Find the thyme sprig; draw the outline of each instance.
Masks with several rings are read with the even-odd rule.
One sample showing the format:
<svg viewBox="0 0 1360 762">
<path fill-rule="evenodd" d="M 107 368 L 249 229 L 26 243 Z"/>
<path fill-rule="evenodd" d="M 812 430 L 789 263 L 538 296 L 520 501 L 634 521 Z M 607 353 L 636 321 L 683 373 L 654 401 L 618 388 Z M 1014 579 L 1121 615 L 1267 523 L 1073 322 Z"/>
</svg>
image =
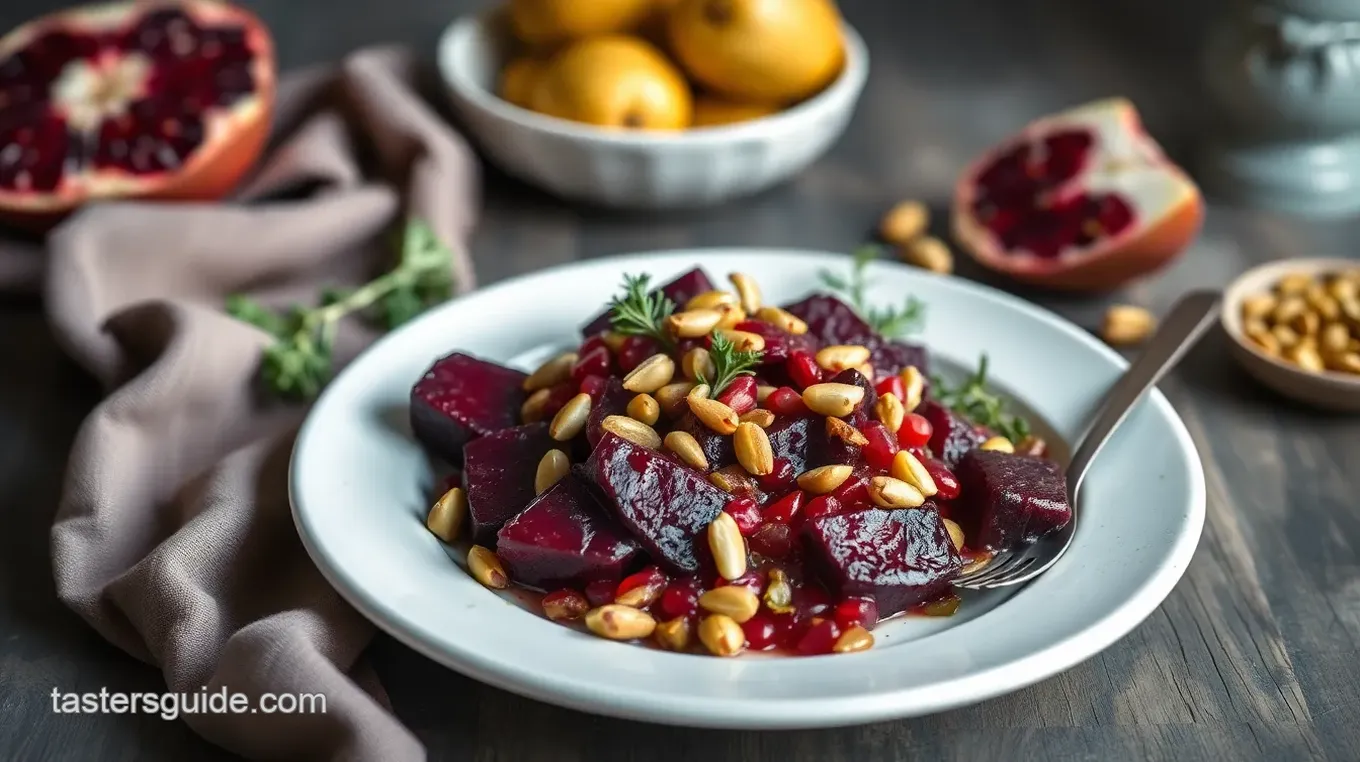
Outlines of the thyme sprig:
<svg viewBox="0 0 1360 762">
<path fill-rule="evenodd" d="M 844 295 L 859 314 L 877 333 L 888 338 L 899 338 L 922 330 L 925 318 L 925 305 L 914 296 L 908 295 L 901 307 L 878 307 L 868 304 L 866 298 L 867 278 L 866 269 L 871 262 L 880 257 L 881 247 L 875 244 L 866 244 L 855 251 L 852 256 L 852 267 L 848 276 L 838 275 L 828 270 L 823 270 L 818 274 L 825 286 Z"/>
<path fill-rule="evenodd" d="M 988 358 L 985 353 L 980 356 L 977 370 L 957 386 L 951 387 L 938 377 L 931 377 L 931 394 L 937 401 L 977 424 L 984 426 L 1017 444 L 1031 433 L 1028 423 L 1024 418 L 1006 411 L 1006 401 L 1001 397 L 987 390 Z"/>
<path fill-rule="evenodd" d="M 649 287 L 651 279 L 649 275 L 626 275 L 624 275 L 623 294 L 612 299 L 609 305 L 611 325 L 614 331 L 622 334 L 649 337 L 667 347 L 673 346 L 673 341 L 665 327 L 665 321 L 675 310 L 675 304 L 660 291 L 652 292 Z"/>
<path fill-rule="evenodd" d="M 754 369 L 763 361 L 763 352 L 738 350 L 734 344 L 723 333 L 714 333 L 709 351 L 714 367 L 714 374 L 711 380 L 699 373 L 698 381 L 710 387 L 710 398 L 715 398 L 736 378 L 743 375 L 754 375 Z"/>
</svg>

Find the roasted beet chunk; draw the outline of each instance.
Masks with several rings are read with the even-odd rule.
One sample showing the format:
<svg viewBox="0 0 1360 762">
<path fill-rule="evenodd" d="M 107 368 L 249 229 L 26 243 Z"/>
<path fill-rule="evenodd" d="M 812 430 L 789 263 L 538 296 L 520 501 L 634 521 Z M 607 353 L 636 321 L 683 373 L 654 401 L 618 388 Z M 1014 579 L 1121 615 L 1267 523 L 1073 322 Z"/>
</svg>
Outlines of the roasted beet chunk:
<svg viewBox="0 0 1360 762">
<path fill-rule="evenodd" d="M 816 341 L 807 334 L 794 335 L 775 325 L 761 320 L 747 320 L 736 324 L 735 329 L 758 334 L 765 340 L 761 364 L 766 365 L 782 363 L 787 360 L 792 351 L 800 350 L 815 354 L 818 348 Z"/>
<path fill-rule="evenodd" d="M 871 326 L 862 319 L 851 306 L 833 296 L 822 294 L 816 294 L 800 302 L 786 306 L 786 310 L 808 324 L 808 334 L 822 344 L 863 344 L 877 338 Z"/>
<path fill-rule="evenodd" d="M 415 437 L 431 453 L 452 464 L 461 463 L 464 446 L 474 439 L 514 426 L 518 423 L 519 411 L 526 398 L 521 386 L 527 374 L 461 353 L 454 353 L 437 361 L 414 386 L 411 393 L 410 420 Z"/>
<path fill-rule="evenodd" d="M 621 380 L 616 377 L 610 377 L 606 384 L 605 389 L 597 402 L 593 403 L 587 425 L 587 438 L 591 447 L 597 445 L 603 433 L 601 426 L 604 419 L 611 415 L 626 415 L 628 404 L 636 394 L 623 389 Z"/>
<path fill-rule="evenodd" d="M 712 282 L 700 268 L 694 268 L 659 288 L 661 292 L 675 303 L 678 309 L 695 296 L 714 289 Z M 593 336 L 611 328 L 610 316 L 608 310 L 589 322 L 581 331 L 584 336 Z"/>
<path fill-rule="evenodd" d="M 841 596 L 873 595 L 877 602 L 880 616 L 887 616 L 938 598 L 948 592 L 950 584 L 960 571 L 961 560 L 936 510 L 928 504 L 925 508 L 892 510 L 871 509 L 810 520 L 804 525 L 804 538 L 810 560 L 826 585 Z"/>
<path fill-rule="evenodd" d="M 587 484 L 577 474 L 570 474 L 530 503 L 525 510 L 505 524 L 499 533 L 497 553 L 516 583 L 546 589 L 573 587 L 580 589 L 597 580 L 619 581 L 641 551 L 641 546 L 627 534 L 597 501 Z"/>
<path fill-rule="evenodd" d="M 964 530 L 967 546 L 977 550 L 993 550 L 1009 548 L 1021 543 L 1031 542 L 1066 525 L 1072 518 L 1065 476 L 1058 464 L 1050 460 L 995 451 L 973 450 L 962 457 L 955 471 L 961 490 L 959 499 L 955 501 L 952 516 Z"/>
<path fill-rule="evenodd" d="M 708 483 L 703 474 L 607 432 L 587 463 L 587 470 L 605 497 L 605 501 L 622 523 L 641 543 L 655 561 L 673 573 L 691 574 L 700 570 L 695 541 L 703 542 L 706 528 L 728 502 L 731 496 Z"/>
<path fill-rule="evenodd" d="M 811 432 L 814 427 L 823 425 L 821 419 L 814 419 L 806 417 L 778 416 L 766 431 L 775 459 L 784 459 L 789 463 L 795 474 L 801 474 L 810 467 L 808 463 L 810 443 L 812 439 Z"/>
<path fill-rule="evenodd" d="M 986 435 L 969 421 L 936 402 L 930 400 L 923 402 L 915 411 L 925 417 L 932 427 L 932 433 L 929 445 L 932 452 L 949 467 L 953 468 L 965 454 L 977 448 L 987 439 Z"/>
<path fill-rule="evenodd" d="M 686 432 L 692 435 L 699 444 L 708 462 L 710 470 L 716 470 L 736 463 L 734 443 L 732 437 L 719 434 L 700 421 L 690 412 L 686 411 L 675 421 L 675 430 Z"/>
<path fill-rule="evenodd" d="M 535 496 L 534 483 L 538 464 L 544 455 L 559 444 L 549 436 L 547 423 L 538 423 L 503 430 L 480 438 L 468 444 L 464 453 L 464 478 L 475 543 L 494 547 L 497 533 L 504 523 L 524 509 Z"/>
<path fill-rule="evenodd" d="M 899 341 L 889 341 L 880 339 L 870 346 L 871 352 L 870 362 L 876 372 L 876 377 L 880 379 L 898 374 L 908 366 L 915 366 L 924 374 L 930 373 L 927 350 L 921 346 Z"/>
</svg>

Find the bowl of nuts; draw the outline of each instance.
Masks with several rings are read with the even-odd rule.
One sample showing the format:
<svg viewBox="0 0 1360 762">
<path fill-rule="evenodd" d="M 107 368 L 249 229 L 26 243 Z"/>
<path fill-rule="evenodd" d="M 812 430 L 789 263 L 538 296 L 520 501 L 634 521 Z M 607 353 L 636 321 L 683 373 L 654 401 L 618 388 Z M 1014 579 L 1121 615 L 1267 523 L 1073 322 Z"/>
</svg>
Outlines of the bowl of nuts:
<svg viewBox="0 0 1360 762">
<path fill-rule="evenodd" d="M 1360 262 L 1342 259 L 1276 260 L 1243 273 L 1227 290 L 1223 304 L 1222 324 L 1234 341 L 1234 354 L 1246 370 L 1260 382 L 1282 394 L 1309 405 L 1330 410 L 1360 412 Z"/>
</svg>

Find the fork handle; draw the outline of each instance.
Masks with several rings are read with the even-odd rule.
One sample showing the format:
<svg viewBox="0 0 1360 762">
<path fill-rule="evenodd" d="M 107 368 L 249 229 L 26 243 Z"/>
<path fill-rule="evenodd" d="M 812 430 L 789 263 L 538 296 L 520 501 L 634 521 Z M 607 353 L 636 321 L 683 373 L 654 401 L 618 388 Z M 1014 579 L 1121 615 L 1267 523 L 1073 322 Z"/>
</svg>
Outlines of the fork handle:
<svg viewBox="0 0 1360 762">
<path fill-rule="evenodd" d="M 1075 502 L 1078 489 L 1092 462 L 1115 430 L 1144 396 L 1188 351 L 1215 321 L 1222 293 L 1207 290 L 1190 292 L 1176 304 L 1130 367 L 1108 392 L 1094 421 L 1071 460 L 1067 473 L 1070 498 Z"/>
</svg>

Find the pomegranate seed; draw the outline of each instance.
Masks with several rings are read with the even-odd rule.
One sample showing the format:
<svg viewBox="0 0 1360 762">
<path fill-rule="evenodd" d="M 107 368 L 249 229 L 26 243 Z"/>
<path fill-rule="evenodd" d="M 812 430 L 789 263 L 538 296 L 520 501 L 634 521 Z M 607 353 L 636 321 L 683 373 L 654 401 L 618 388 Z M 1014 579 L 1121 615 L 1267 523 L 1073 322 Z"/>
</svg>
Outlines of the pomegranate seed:
<svg viewBox="0 0 1360 762">
<path fill-rule="evenodd" d="M 570 400 L 579 393 L 579 385 L 570 381 L 565 381 L 553 387 L 545 401 L 543 410 L 545 419 L 550 419 Z"/>
<path fill-rule="evenodd" d="M 758 596 L 761 594 L 765 581 L 764 574 L 758 571 L 752 570 L 741 576 L 736 579 L 730 581 L 718 580 L 717 588 L 726 585 L 748 588 L 754 594 Z"/>
<path fill-rule="evenodd" d="M 794 541 L 793 531 L 788 524 L 775 522 L 764 523 L 751 537 L 749 543 L 751 552 L 772 559 L 782 559 L 786 557 L 793 551 Z"/>
<path fill-rule="evenodd" d="M 607 385 L 607 379 L 605 376 L 593 375 L 587 375 L 580 381 L 579 392 L 587 394 L 591 397 L 593 403 L 598 403 Z"/>
<path fill-rule="evenodd" d="M 763 520 L 767 522 L 774 522 L 792 525 L 799 522 L 803 506 L 807 495 L 800 490 L 795 490 L 777 501 L 766 507 L 763 513 Z"/>
<path fill-rule="evenodd" d="M 572 370 L 572 378 L 579 383 L 587 376 L 610 376 L 612 362 L 609 350 L 606 346 L 601 346 L 581 355 Z"/>
<path fill-rule="evenodd" d="M 958 497 L 960 493 L 960 485 L 955 475 L 945 464 L 933 458 L 923 458 L 922 462 L 934 481 L 938 491 L 936 497 L 940 500 L 952 500 Z"/>
<path fill-rule="evenodd" d="M 673 619 L 678 617 L 695 615 L 698 610 L 698 599 L 702 592 L 701 583 L 695 578 L 686 578 L 674 581 L 665 589 L 658 604 L 661 612 L 666 619 Z"/>
<path fill-rule="evenodd" d="M 660 351 L 658 343 L 651 338 L 639 336 L 629 336 L 623 342 L 617 356 L 617 360 L 620 370 L 624 373 L 630 372 L 638 366 L 644 360 Z"/>
<path fill-rule="evenodd" d="M 894 457 L 900 449 L 898 440 L 888 429 L 885 425 L 877 421 L 872 421 L 861 427 L 861 431 L 868 440 L 868 444 L 861 448 L 866 460 L 871 467 L 880 471 L 889 471 Z"/>
<path fill-rule="evenodd" d="M 797 475 L 791 462 L 785 458 L 774 458 L 774 468 L 771 473 L 755 477 L 756 480 L 767 493 L 778 494 L 783 493 L 792 488 L 795 483 Z"/>
<path fill-rule="evenodd" d="M 750 650 L 759 651 L 769 650 L 775 646 L 777 642 L 778 629 L 776 625 L 772 614 L 761 611 L 741 625 L 746 636 L 747 646 Z"/>
<path fill-rule="evenodd" d="M 834 620 L 824 619 L 813 623 L 799 641 L 796 649 L 799 654 L 807 656 L 828 654 L 832 653 L 833 648 L 841 633 L 841 629 Z"/>
<path fill-rule="evenodd" d="M 617 584 L 609 580 L 597 580 L 590 583 L 585 587 L 584 592 L 589 603 L 594 607 L 605 605 L 613 601 Z"/>
<path fill-rule="evenodd" d="M 729 383 L 717 399 L 731 408 L 740 416 L 756 408 L 757 404 L 756 396 L 757 390 L 757 383 L 753 376 L 746 375 L 738 377 Z"/>
<path fill-rule="evenodd" d="M 842 508 L 836 512 L 841 513 L 863 510 L 874 507 L 868 489 L 869 478 L 865 476 L 853 476 L 831 494 L 838 502 Z"/>
<path fill-rule="evenodd" d="M 802 350 L 796 350 L 790 354 L 785 366 L 790 378 L 798 387 L 803 388 L 819 383 L 823 380 L 822 371 L 812 354 Z"/>
<path fill-rule="evenodd" d="M 578 357 L 584 357 L 597 349 L 603 348 L 608 350 L 608 344 L 605 342 L 603 333 L 591 336 L 584 341 L 577 351 Z"/>
<path fill-rule="evenodd" d="M 835 515 L 843 512 L 843 508 L 839 500 L 834 495 L 822 495 L 808 501 L 804 507 L 803 512 L 805 520 L 813 520 L 827 516 Z"/>
<path fill-rule="evenodd" d="M 802 399 L 801 394 L 790 387 L 781 387 L 770 393 L 765 402 L 767 408 L 777 415 L 798 416 L 807 415 L 809 411 Z"/>
<path fill-rule="evenodd" d="M 933 429 L 930 423 L 923 415 L 912 413 L 905 417 L 902 427 L 898 433 L 898 439 L 900 446 L 909 448 L 923 446 L 930 441 Z"/>
<path fill-rule="evenodd" d="M 905 389 L 904 384 L 900 376 L 893 374 L 881 380 L 877 383 L 875 388 L 878 395 L 882 395 L 890 393 L 894 394 L 899 400 L 905 400 Z"/>
<path fill-rule="evenodd" d="M 878 608 L 874 599 L 867 596 L 857 596 L 846 599 L 836 606 L 834 613 L 834 620 L 842 630 L 847 630 L 855 626 L 859 626 L 871 631 L 878 620 Z"/>
<path fill-rule="evenodd" d="M 832 599 L 822 588 L 811 585 L 795 588 L 794 595 L 795 616 L 800 619 L 805 619 L 823 614 L 832 608 Z"/>
<path fill-rule="evenodd" d="M 747 497 L 736 497 L 729 501 L 724 508 L 725 512 L 732 516 L 736 523 L 740 532 L 744 536 L 750 536 L 761 526 L 762 516 L 760 509 L 755 500 Z"/>
<path fill-rule="evenodd" d="M 659 568 L 651 566 L 624 578 L 618 585 L 614 594 L 614 600 L 637 608 L 645 608 L 655 602 L 661 595 L 668 583 L 668 578 Z"/>
<path fill-rule="evenodd" d="M 801 622 L 792 614 L 776 614 L 771 617 L 774 623 L 776 632 L 775 636 L 778 646 L 784 650 L 793 651 L 806 629 L 805 623 Z"/>
</svg>

